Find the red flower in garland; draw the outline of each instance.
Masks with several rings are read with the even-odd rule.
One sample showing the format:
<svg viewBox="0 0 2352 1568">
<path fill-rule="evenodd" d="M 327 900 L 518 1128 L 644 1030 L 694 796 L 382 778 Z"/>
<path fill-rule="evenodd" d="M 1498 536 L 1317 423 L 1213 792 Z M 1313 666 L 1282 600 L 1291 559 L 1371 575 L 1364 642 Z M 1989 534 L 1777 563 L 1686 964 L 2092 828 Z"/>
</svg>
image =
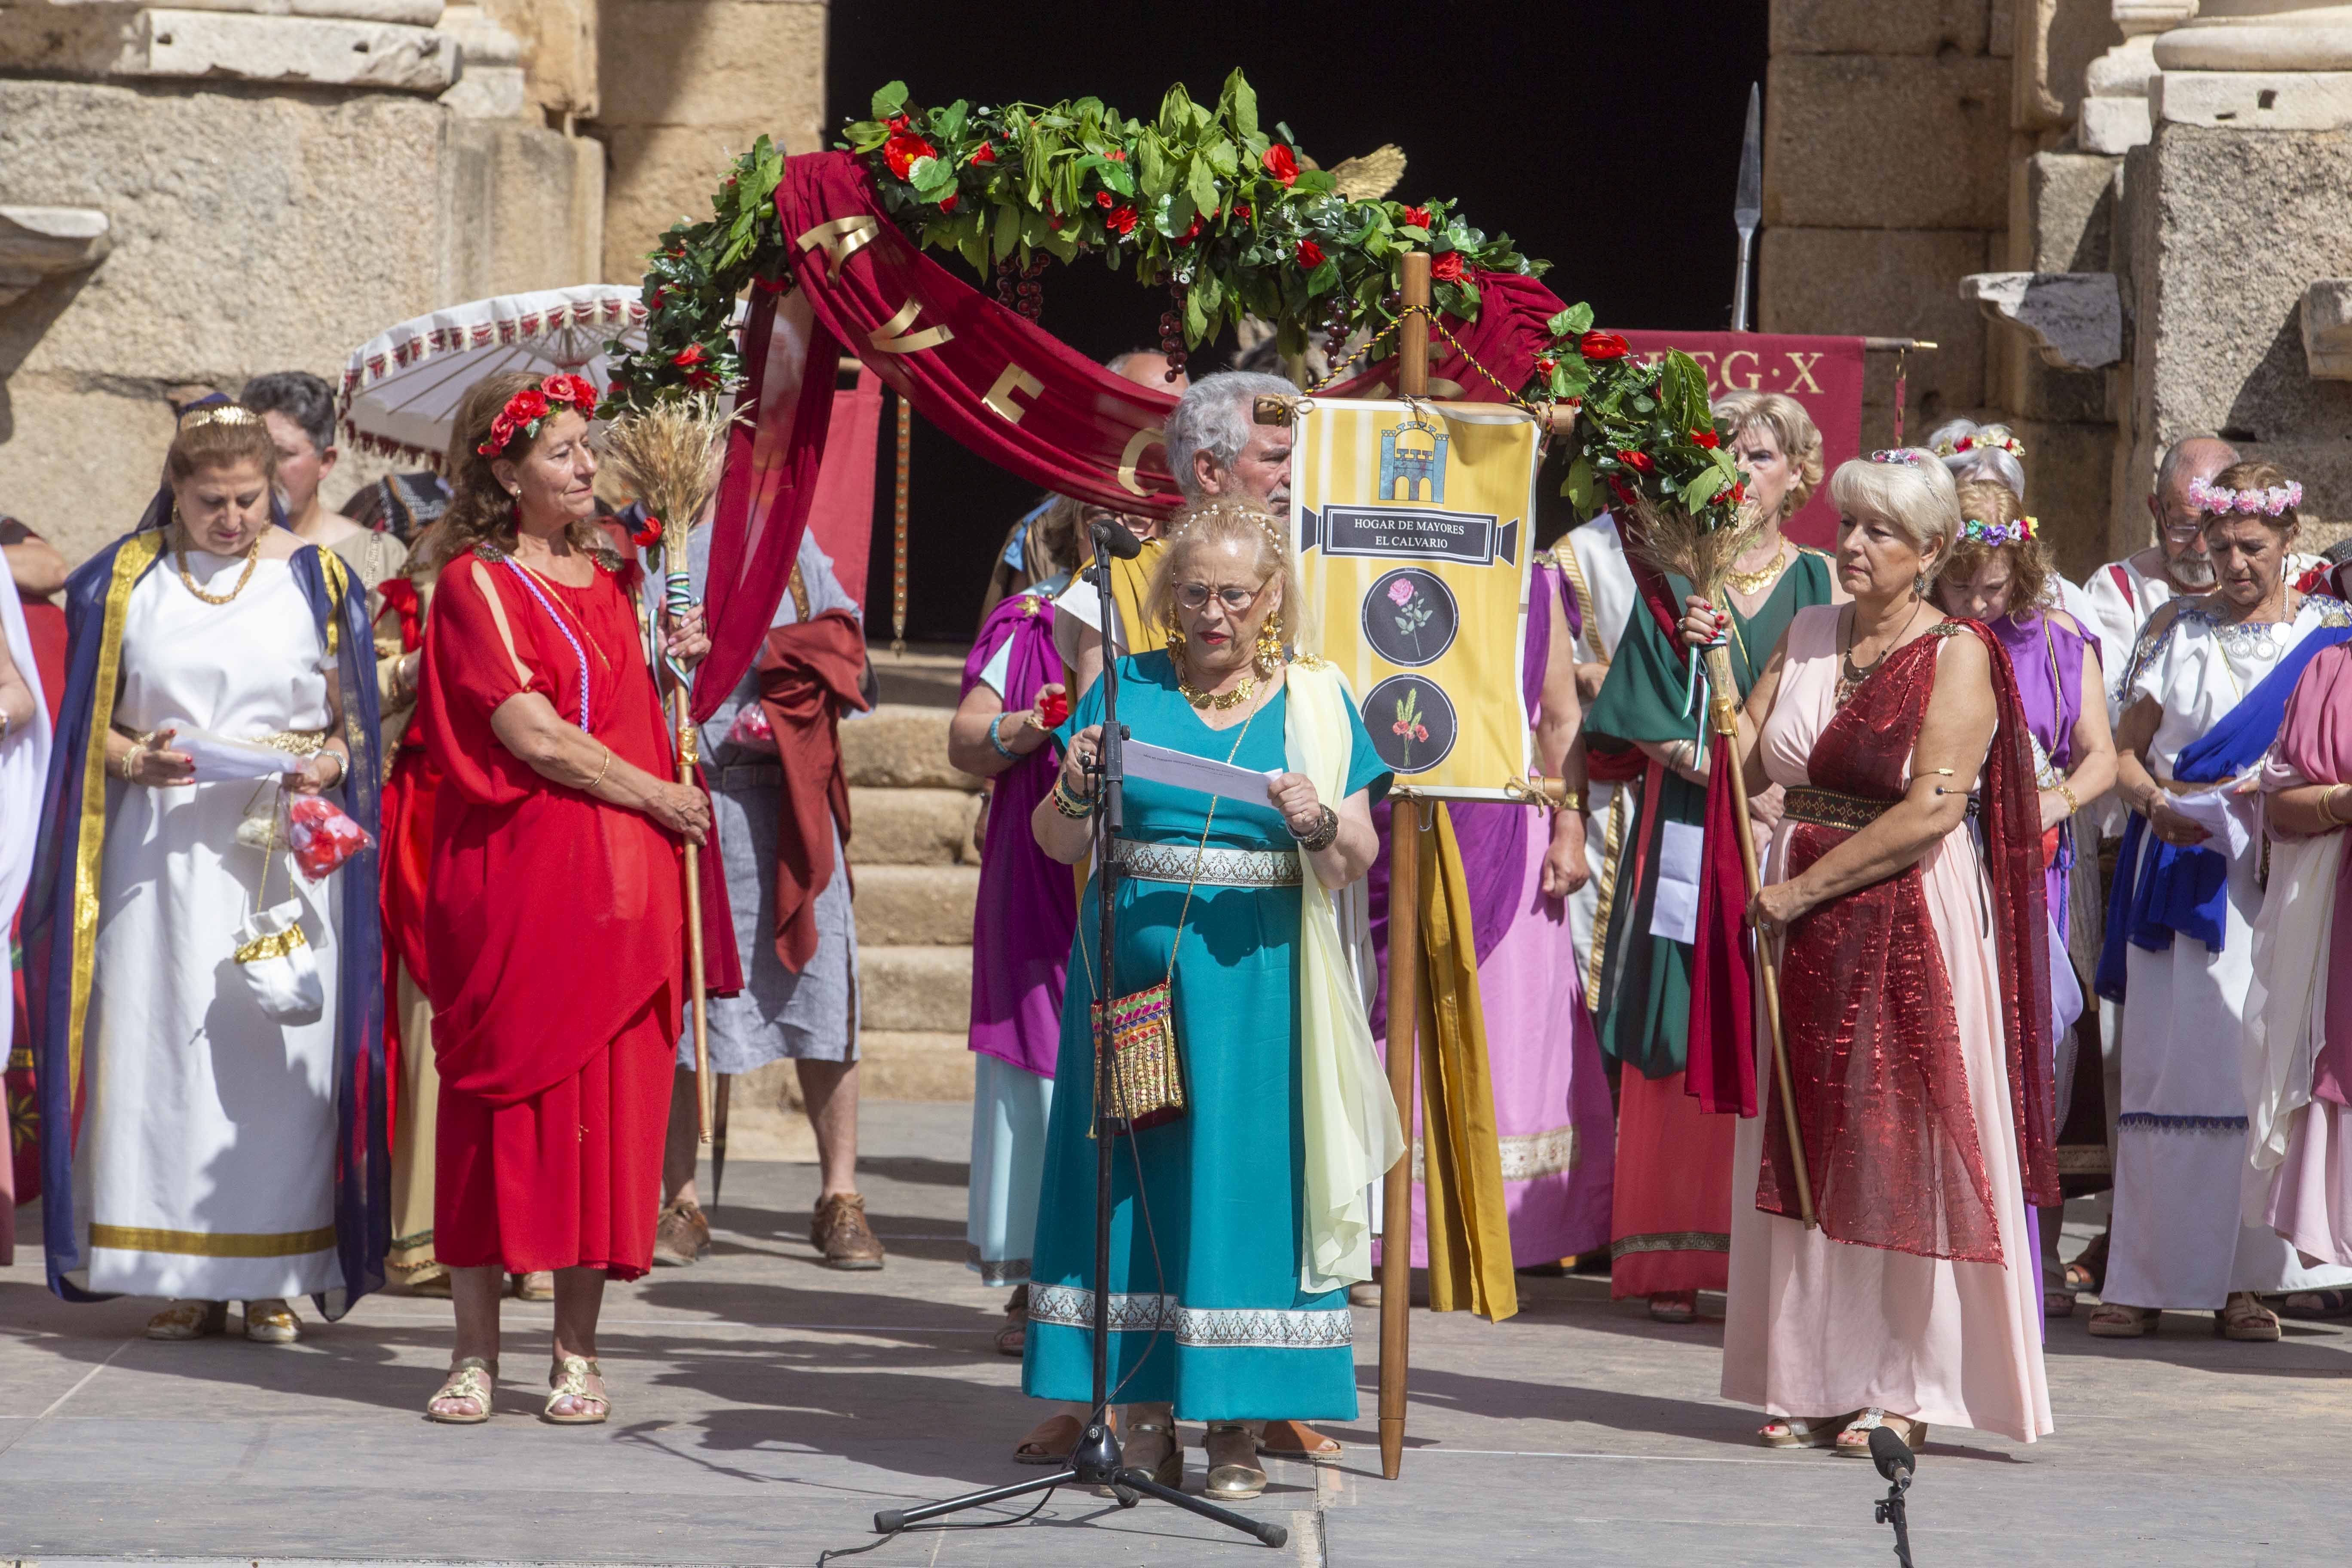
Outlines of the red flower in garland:
<svg viewBox="0 0 2352 1568">
<path fill-rule="evenodd" d="M 940 199 L 938 205 L 941 212 L 950 213 L 954 212 L 960 204 L 960 196 L 957 193 L 951 192 Z"/>
<path fill-rule="evenodd" d="M 1325 254 L 1313 239 L 1303 239 L 1298 244 L 1296 254 L 1297 262 L 1302 269 L 1312 270 L 1322 266 L 1326 258 Z"/>
<path fill-rule="evenodd" d="M 1286 187 L 1294 184 L 1299 172 L 1297 157 L 1289 147 L 1280 144 L 1270 145 L 1262 157 L 1262 165 L 1277 183 Z"/>
<path fill-rule="evenodd" d="M 518 425 L 528 424 L 544 418 L 551 410 L 547 395 L 539 389 L 526 388 L 513 395 L 506 405 L 505 415 Z"/>
<path fill-rule="evenodd" d="M 893 133 L 907 132 L 910 123 L 909 119 L 904 112 L 887 118 L 886 128 Z"/>
<path fill-rule="evenodd" d="M 673 357 L 671 363 L 678 367 L 690 369 L 706 362 L 709 357 L 701 345 L 698 342 L 689 344 Z"/>
<path fill-rule="evenodd" d="M 686 381 L 689 386 L 698 390 L 709 388 L 716 384 L 717 375 L 708 363 L 709 356 L 699 343 L 692 343 L 672 358 L 672 363 L 687 371 Z"/>
<path fill-rule="evenodd" d="M 1549 377 L 1557 367 L 1557 360 L 1549 356 L 1538 356 L 1534 363 L 1534 371 L 1539 375 Z"/>
<path fill-rule="evenodd" d="M 1620 359 L 1630 354 L 1630 343 L 1619 334 L 1592 331 L 1583 334 L 1579 343 L 1579 353 L 1588 360 Z"/>
<path fill-rule="evenodd" d="M 1131 234 L 1138 221 L 1138 212 L 1132 205 L 1120 205 L 1110 211 L 1104 219 L 1106 227 L 1124 237 Z"/>
<path fill-rule="evenodd" d="M 1720 442 L 1719 437 L 1715 430 L 1710 427 L 1695 429 L 1690 434 L 1691 439 L 1695 445 L 1704 448 L 1713 449 L 1719 447 Z"/>
<path fill-rule="evenodd" d="M 1202 218 L 1196 213 L 1187 229 L 1181 235 L 1175 237 L 1173 243 L 1180 247 L 1192 245 L 1201 231 L 1202 225 Z"/>
<path fill-rule="evenodd" d="M 1095 193 L 1095 200 L 1097 205 L 1106 208 L 1114 206 L 1116 199 L 1110 190 L 1103 189 Z"/>
<path fill-rule="evenodd" d="M 1618 460 L 1637 472 L 1647 474 L 1654 472 L 1655 464 L 1649 455 L 1637 449 L 1620 449 L 1616 454 Z"/>
<path fill-rule="evenodd" d="M 640 548 L 649 548 L 661 542 L 663 531 L 663 526 L 659 519 L 647 512 L 644 523 L 631 535 L 633 542 Z"/>
<path fill-rule="evenodd" d="M 1731 502 L 1736 506 L 1745 503 L 1746 494 L 1744 482 L 1735 482 L 1728 492 Z"/>
<path fill-rule="evenodd" d="M 1110 161 L 1122 163 L 1127 161 L 1127 153 L 1122 149 L 1115 149 L 1108 152 L 1108 156 Z"/>
<path fill-rule="evenodd" d="M 883 149 L 886 163 L 893 174 L 903 180 L 910 178 L 911 164 L 918 159 L 936 156 L 936 149 L 919 134 L 903 129 L 897 132 L 887 140 Z"/>
<path fill-rule="evenodd" d="M 1431 276 L 1434 282 L 1460 282 L 1465 273 L 1463 258 L 1458 251 L 1449 251 L 1433 258 Z"/>
<path fill-rule="evenodd" d="M 1415 205 L 1403 208 L 1400 216 L 1401 222 L 1407 226 L 1417 226 L 1426 230 L 1431 226 L 1432 217 L 1428 208 Z"/>
<path fill-rule="evenodd" d="M 998 160 L 992 142 L 984 141 L 977 150 L 971 154 L 967 161 L 972 164 L 994 164 Z"/>
<path fill-rule="evenodd" d="M 1254 222 L 1253 208 L 1249 203 L 1236 203 L 1233 210 L 1234 216 L 1244 223 Z"/>
</svg>

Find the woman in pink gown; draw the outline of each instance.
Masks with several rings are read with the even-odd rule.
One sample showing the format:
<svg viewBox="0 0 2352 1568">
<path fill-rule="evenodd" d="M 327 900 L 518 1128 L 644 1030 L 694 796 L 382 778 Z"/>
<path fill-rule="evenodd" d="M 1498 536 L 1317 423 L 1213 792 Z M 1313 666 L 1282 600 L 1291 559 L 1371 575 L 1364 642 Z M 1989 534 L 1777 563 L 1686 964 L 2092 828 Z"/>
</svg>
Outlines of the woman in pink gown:
<svg viewBox="0 0 2352 1568">
<path fill-rule="evenodd" d="M 1782 785 L 1788 796 L 1751 914 L 1780 948 L 1782 1014 L 1815 1228 L 1801 1224 L 1801 1193 L 1769 1063 L 1769 1030 L 1758 1027 L 1760 1114 L 1738 1129 L 1723 1394 L 1767 1410 L 1764 1443 L 1865 1456 L 1871 1429 L 1884 1425 L 1916 1447 L 1935 1423 L 1989 1429 L 2028 1443 L 2052 1431 L 2025 1204 L 2054 1198 L 2045 926 L 2034 783 L 2022 708 L 2006 653 L 1981 624 L 1945 619 L 1924 594 L 1960 521 L 1949 475 L 1927 454 L 1906 449 L 1843 466 L 1832 481 L 1843 519 L 1838 573 L 1855 603 L 1801 609 L 1752 694 L 1741 727 L 1751 788 Z M 1685 634 L 1694 640 L 1714 612 L 1696 600 Z"/>
</svg>

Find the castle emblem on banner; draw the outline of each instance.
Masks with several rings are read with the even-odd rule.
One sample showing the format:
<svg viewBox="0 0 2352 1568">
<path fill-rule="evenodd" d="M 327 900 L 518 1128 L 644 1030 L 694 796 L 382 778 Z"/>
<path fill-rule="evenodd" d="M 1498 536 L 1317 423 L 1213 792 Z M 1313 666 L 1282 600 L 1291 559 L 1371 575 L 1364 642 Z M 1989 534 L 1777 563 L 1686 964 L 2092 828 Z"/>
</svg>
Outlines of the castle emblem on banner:
<svg viewBox="0 0 2352 1568">
<path fill-rule="evenodd" d="M 1414 416 L 1382 432 L 1379 498 L 1384 500 L 1424 501 L 1436 505 L 1444 505 L 1448 437 L 1442 429 Z"/>
</svg>

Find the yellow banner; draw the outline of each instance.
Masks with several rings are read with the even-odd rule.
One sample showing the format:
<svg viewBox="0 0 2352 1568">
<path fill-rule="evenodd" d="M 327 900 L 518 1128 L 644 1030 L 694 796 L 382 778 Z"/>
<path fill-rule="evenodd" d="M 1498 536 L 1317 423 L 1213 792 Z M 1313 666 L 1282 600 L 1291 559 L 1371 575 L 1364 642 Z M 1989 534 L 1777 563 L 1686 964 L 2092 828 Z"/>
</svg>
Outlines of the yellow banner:
<svg viewBox="0 0 2352 1568">
<path fill-rule="evenodd" d="M 1538 428 L 1526 413 L 1502 405 L 1304 399 L 1295 412 L 1291 533 L 1313 622 L 1312 649 L 1339 667 L 1359 699 L 1372 742 L 1404 785 L 1453 798 L 1505 798 L 1507 783 L 1529 775 L 1531 738 L 1521 683 L 1538 458 Z"/>
</svg>

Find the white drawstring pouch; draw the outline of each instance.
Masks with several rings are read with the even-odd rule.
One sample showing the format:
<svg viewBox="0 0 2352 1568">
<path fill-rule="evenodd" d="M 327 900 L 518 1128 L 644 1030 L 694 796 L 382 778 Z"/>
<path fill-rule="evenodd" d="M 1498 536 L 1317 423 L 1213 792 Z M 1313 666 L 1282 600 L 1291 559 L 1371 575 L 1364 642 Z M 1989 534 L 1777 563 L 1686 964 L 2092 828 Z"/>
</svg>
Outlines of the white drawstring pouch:
<svg viewBox="0 0 2352 1568">
<path fill-rule="evenodd" d="M 234 960 L 262 1012 L 278 1021 L 299 1022 L 314 1019 L 323 1011 L 323 987 L 314 952 L 299 923 L 303 906 L 298 898 L 259 911 L 238 926 Z"/>
</svg>

